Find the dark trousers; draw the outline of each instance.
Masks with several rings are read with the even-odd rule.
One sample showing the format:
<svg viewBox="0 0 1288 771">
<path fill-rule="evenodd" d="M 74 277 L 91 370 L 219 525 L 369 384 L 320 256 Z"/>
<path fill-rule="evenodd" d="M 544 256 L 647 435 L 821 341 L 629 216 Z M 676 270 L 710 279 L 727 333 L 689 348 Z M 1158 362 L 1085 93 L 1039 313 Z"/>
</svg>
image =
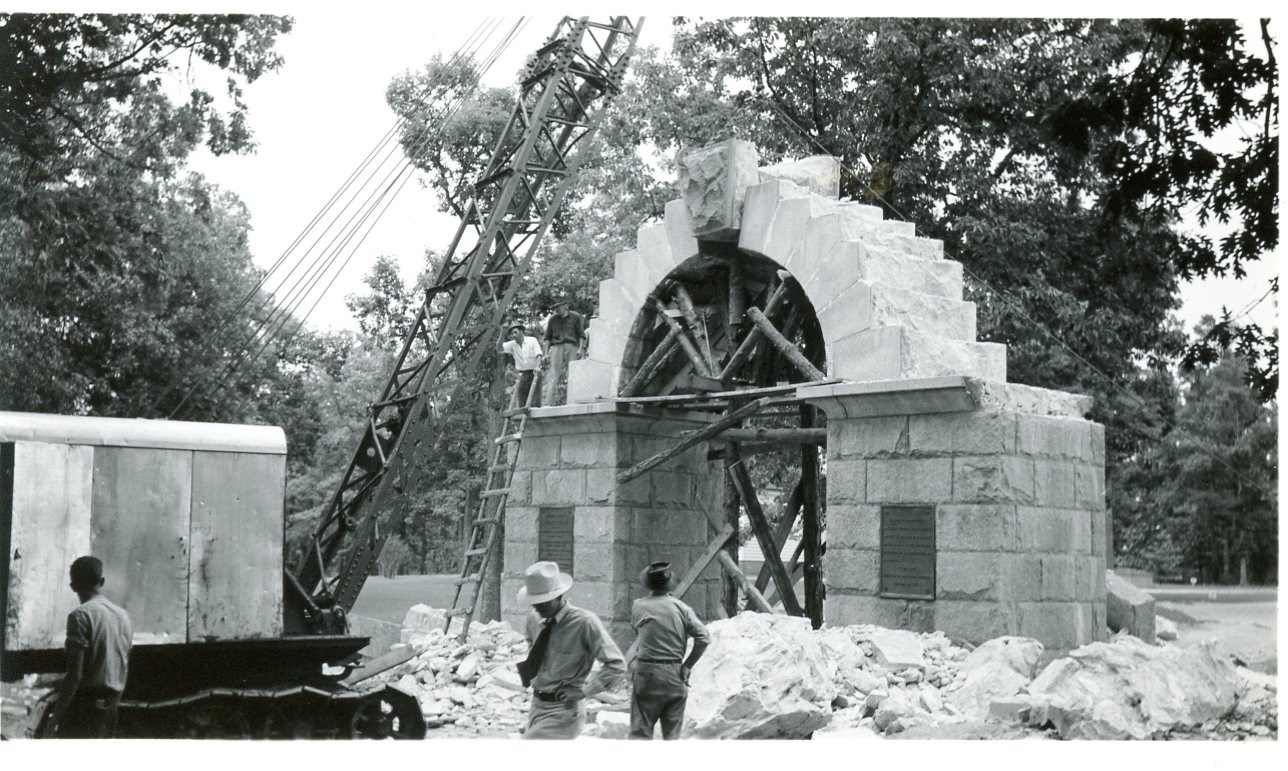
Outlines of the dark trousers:
<svg viewBox="0 0 1288 771">
<path fill-rule="evenodd" d="M 114 691 L 103 689 L 83 690 L 76 694 L 57 731 L 57 738 L 73 738 L 94 739 L 111 738 L 115 736 L 120 695 Z"/>
<path fill-rule="evenodd" d="M 521 408 L 527 405 L 530 392 L 532 391 L 534 382 L 534 371 L 530 370 L 519 370 L 515 387 L 517 395 L 517 407 Z M 541 395 L 538 390 L 531 406 L 536 407 L 541 405 Z"/>
<path fill-rule="evenodd" d="M 681 663 L 657 663 L 637 661 L 632 678 L 632 687 L 630 739 L 653 739 L 655 724 L 661 723 L 663 739 L 668 740 L 678 739 L 682 726 L 688 690 L 680 674 Z"/>
</svg>

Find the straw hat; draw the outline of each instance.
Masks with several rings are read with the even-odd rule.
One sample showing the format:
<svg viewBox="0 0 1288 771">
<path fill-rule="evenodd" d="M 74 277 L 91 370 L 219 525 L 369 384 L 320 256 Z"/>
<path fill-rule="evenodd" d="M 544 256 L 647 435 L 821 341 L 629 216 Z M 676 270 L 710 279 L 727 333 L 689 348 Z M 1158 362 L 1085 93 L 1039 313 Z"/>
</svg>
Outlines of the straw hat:
<svg viewBox="0 0 1288 771">
<path fill-rule="evenodd" d="M 573 585 L 573 580 L 570 575 L 560 572 L 558 564 L 551 561 L 540 561 L 527 568 L 524 577 L 525 586 L 520 589 L 517 595 L 517 601 L 522 604 L 536 605 L 552 600 L 566 593 Z"/>
</svg>

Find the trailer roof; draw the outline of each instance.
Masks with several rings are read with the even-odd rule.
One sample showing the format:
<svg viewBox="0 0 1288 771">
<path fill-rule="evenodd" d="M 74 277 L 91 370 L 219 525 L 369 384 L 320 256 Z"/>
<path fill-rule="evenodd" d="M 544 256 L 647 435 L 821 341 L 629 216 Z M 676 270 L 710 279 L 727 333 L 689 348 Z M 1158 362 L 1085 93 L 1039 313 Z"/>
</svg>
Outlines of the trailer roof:
<svg viewBox="0 0 1288 771">
<path fill-rule="evenodd" d="M 286 455 L 286 438 L 283 429 L 275 426 L 210 423 L 122 418 L 71 416 L 36 413 L 0 411 L 0 442 L 24 441 L 84 445 L 253 453 Z"/>
</svg>

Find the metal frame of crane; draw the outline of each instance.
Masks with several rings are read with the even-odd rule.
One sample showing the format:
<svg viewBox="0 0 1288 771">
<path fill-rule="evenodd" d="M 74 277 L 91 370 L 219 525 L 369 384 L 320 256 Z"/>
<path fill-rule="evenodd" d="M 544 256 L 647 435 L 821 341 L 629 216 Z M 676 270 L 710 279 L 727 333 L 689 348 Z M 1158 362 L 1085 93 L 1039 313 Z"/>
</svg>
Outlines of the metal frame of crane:
<svg viewBox="0 0 1288 771">
<path fill-rule="evenodd" d="M 487 168 L 472 187 L 459 228 L 402 345 L 396 365 L 371 411 L 354 457 L 312 535 L 309 549 L 285 575 L 287 634 L 333 634 L 345 631 L 347 610 L 352 607 L 391 529 L 387 524 L 409 510 L 414 480 L 443 434 L 435 417 L 462 397 L 513 303 L 519 284 L 589 150 L 611 99 L 619 92 L 627 63 L 634 51 L 643 19 L 613 17 L 608 23 L 566 17 L 528 63 L 516 103 Z M 339 561 L 338 576 L 330 573 Z"/>
</svg>

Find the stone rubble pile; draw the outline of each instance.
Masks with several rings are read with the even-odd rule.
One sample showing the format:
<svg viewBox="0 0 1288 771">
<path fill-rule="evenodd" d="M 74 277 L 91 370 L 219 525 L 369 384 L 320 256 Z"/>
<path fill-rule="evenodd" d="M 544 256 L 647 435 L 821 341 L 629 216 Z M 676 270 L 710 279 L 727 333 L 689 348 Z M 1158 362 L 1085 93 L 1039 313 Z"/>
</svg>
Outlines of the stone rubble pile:
<svg viewBox="0 0 1288 771">
<path fill-rule="evenodd" d="M 1007 636 L 990 640 L 973 649 L 952 642 L 942 632 L 922 633 L 860 625 L 812 630 L 806 619 L 747 612 L 708 624 L 712 644 L 692 674 L 684 735 L 699 738 L 843 738 L 891 735 L 910 729 L 988 722 L 1067 738 L 1248 738 L 1277 736 L 1276 677 L 1237 667 L 1215 642 L 1150 645 L 1126 634 L 1078 648 L 1039 671 L 1044 646 L 1034 639 Z M 420 605 L 408 611 L 401 642 L 416 651 L 415 657 L 379 677 L 416 695 L 430 726 L 476 735 L 516 735 L 526 721 L 529 694 L 521 685 L 514 665 L 528 654 L 526 639 L 503 622 L 472 625 L 467 643 L 443 635 L 444 612 Z M 628 682 L 618 692 L 588 700 L 587 737 L 624 738 L 628 731 Z"/>
<path fill-rule="evenodd" d="M 822 639 L 812 631 L 808 619 L 748 612 L 708 625 L 712 643 L 691 674 L 690 692 L 686 710 L 686 734 L 701 738 L 805 738 L 831 721 L 831 707 L 837 692 L 832 680 L 837 661 L 826 652 Z"/>
<path fill-rule="evenodd" d="M 994 718 L 1014 720 L 1032 726 L 1052 726 L 1064 739 L 1156 739 L 1198 734 L 1210 739 L 1221 733 L 1249 736 L 1277 736 L 1276 678 L 1238 667 L 1214 640 L 1187 645 L 1150 645 L 1130 635 L 1121 634 L 1108 641 L 1086 645 L 1047 666 L 1020 695 L 992 701 L 991 710 Z"/>
<path fill-rule="evenodd" d="M 525 724 L 528 697 L 520 682 L 515 665 L 526 657 L 528 645 L 524 635 L 503 622 L 472 623 L 466 643 L 460 643 L 457 633 L 447 637 L 443 632 L 446 618 L 444 611 L 418 604 L 409 610 L 403 623 L 400 646 L 409 646 L 417 652 L 415 657 L 380 675 L 379 680 L 395 685 L 417 697 L 428 725 L 433 729 L 451 724 L 457 728 L 484 733 L 499 733 L 516 731 Z"/>
</svg>

